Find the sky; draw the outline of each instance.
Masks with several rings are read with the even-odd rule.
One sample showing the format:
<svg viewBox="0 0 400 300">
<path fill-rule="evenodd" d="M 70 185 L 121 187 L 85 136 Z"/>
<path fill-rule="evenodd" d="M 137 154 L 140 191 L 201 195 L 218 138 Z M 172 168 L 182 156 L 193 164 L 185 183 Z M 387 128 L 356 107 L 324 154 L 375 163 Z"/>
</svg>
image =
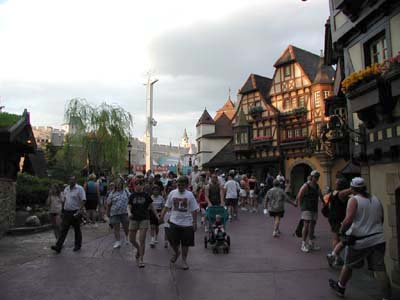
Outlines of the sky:
<svg viewBox="0 0 400 300">
<path fill-rule="evenodd" d="M 0 0 L 0 105 L 5 105 L 5 112 L 21 114 L 25 108 L 31 113 L 31 123 L 35 126 L 52 126 L 60 129 L 64 121 L 64 111 L 67 101 L 73 98 L 84 98 L 93 105 L 99 105 L 103 102 L 119 105 L 133 115 L 133 136 L 142 137 L 145 131 L 146 99 L 146 84 L 149 73 L 159 80 L 154 86 L 154 118 L 158 123 L 153 132 L 159 143 L 176 145 L 181 142 L 184 127 L 193 143 L 196 137 L 195 124 L 206 107 L 212 116 L 228 99 L 230 89 L 232 100 L 236 100 L 238 91 L 251 73 L 272 77 L 274 70 L 273 65 L 289 44 L 319 54 L 324 45 L 324 25 L 329 15 L 328 0 L 310 0 L 306 2 L 299 0 L 156 0 L 149 1 L 137 0 Z"/>
</svg>

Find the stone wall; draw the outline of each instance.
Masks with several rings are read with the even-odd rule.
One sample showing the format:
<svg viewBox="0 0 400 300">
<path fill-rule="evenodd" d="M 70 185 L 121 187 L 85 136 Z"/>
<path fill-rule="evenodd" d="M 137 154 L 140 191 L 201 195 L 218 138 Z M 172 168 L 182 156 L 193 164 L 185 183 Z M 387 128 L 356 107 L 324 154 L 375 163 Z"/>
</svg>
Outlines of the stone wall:
<svg viewBox="0 0 400 300">
<path fill-rule="evenodd" d="M 10 180 L 6 179 L 0 179 L 0 237 L 12 226 L 14 225 L 16 208 L 16 183 Z"/>
</svg>

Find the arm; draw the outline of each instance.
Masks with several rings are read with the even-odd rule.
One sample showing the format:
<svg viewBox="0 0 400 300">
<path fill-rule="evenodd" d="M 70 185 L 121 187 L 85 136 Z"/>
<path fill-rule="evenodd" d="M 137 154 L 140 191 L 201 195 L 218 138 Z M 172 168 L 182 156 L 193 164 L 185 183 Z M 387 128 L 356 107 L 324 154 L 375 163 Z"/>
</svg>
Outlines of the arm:
<svg viewBox="0 0 400 300">
<path fill-rule="evenodd" d="M 193 230 L 196 231 L 197 229 L 197 210 L 193 210 L 191 214 L 192 214 L 193 222 Z"/>
<path fill-rule="evenodd" d="M 220 196 L 221 202 L 221 206 L 225 206 L 225 194 L 223 186 L 220 188 Z"/>
<path fill-rule="evenodd" d="M 351 194 L 352 193 L 351 188 L 349 188 L 344 190 L 343 190 L 339 192 L 339 196 L 338 194 L 340 200 L 344 202 L 346 201 Z"/>
<path fill-rule="evenodd" d="M 308 185 L 304 184 L 299 191 L 296 197 L 295 204 L 299 206 L 301 205 L 301 202 L 304 196 L 306 190 L 306 186 Z"/>
<path fill-rule="evenodd" d="M 208 206 L 212 206 L 212 205 L 209 199 L 209 185 L 206 185 L 204 193 L 206 202 L 208 203 Z"/>
<path fill-rule="evenodd" d="M 150 203 L 149 208 L 149 210 L 151 210 L 159 221 L 164 219 L 159 218 L 158 214 L 152 203 Z"/>
<path fill-rule="evenodd" d="M 357 209 L 357 202 L 355 198 L 351 198 L 349 201 L 347 208 L 346 213 L 345 219 L 343 221 L 340 229 L 340 233 L 343 234 L 348 230 L 353 222 Z"/>
</svg>

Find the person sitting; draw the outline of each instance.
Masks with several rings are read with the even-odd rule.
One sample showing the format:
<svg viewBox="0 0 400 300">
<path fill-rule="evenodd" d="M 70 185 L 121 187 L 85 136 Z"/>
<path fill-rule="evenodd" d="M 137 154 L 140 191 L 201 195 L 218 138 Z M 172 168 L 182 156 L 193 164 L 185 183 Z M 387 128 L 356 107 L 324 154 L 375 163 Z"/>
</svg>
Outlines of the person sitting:
<svg viewBox="0 0 400 300">
<path fill-rule="evenodd" d="M 224 226 L 221 215 L 216 215 L 216 217 L 214 225 L 213 224 L 214 234 L 215 238 L 218 238 L 220 236 L 224 237 L 226 234 L 224 228 Z"/>
</svg>

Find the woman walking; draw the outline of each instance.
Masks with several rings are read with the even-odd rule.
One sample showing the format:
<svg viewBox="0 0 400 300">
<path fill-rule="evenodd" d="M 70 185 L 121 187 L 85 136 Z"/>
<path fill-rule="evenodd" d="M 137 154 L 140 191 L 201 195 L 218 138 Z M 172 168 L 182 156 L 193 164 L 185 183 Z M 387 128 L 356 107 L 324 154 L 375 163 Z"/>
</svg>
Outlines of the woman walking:
<svg viewBox="0 0 400 300">
<path fill-rule="evenodd" d="M 61 214 L 63 206 L 63 200 L 61 191 L 57 184 L 53 184 L 50 188 L 46 204 L 50 209 L 49 214 L 50 212 L 50 221 L 53 227 L 55 238 L 58 239 L 60 235 L 61 223 Z"/>
<path fill-rule="evenodd" d="M 84 187 L 86 194 L 86 201 L 85 206 L 89 223 L 95 224 L 95 222 L 96 216 L 95 216 L 97 208 L 100 195 L 99 186 L 97 182 L 96 181 L 96 175 L 92 173 L 89 177 L 89 182 L 85 183 Z"/>
<path fill-rule="evenodd" d="M 115 182 L 115 190 L 110 193 L 106 201 L 107 205 L 107 213 L 110 217 L 109 222 L 110 226 L 113 228 L 115 237 L 115 242 L 112 248 L 116 249 L 121 247 L 120 231 L 120 227 L 121 223 L 126 236 L 126 241 L 128 241 L 128 234 L 129 222 L 127 209 L 129 197 L 129 192 L 124 188 L 122 180 L 118 179 Z"/>
<path fill-rule="evenodd" d="M 138 267 L 142 268 L 145 267 L 143 259 L 145 252 L 146 233 L 150 225 L 149 221 L 150 217 L 150 210 L 152 210 L 158 221 L 157 213 L 152 204 L 153 201 L 149 194 L 148 194 L 143 191 L 144 185 L 144 177 L 140 175 L 136 177 L 135 184 L 135 188 L 134 192 L 130 195 L 128 204 L 129 226 L 129 237 L 131 242 L 137 251 L 135 257 L 137 261 Z M 137 232 L 139 232 L 139 241 L 137 241 Z"/>
</svg>

